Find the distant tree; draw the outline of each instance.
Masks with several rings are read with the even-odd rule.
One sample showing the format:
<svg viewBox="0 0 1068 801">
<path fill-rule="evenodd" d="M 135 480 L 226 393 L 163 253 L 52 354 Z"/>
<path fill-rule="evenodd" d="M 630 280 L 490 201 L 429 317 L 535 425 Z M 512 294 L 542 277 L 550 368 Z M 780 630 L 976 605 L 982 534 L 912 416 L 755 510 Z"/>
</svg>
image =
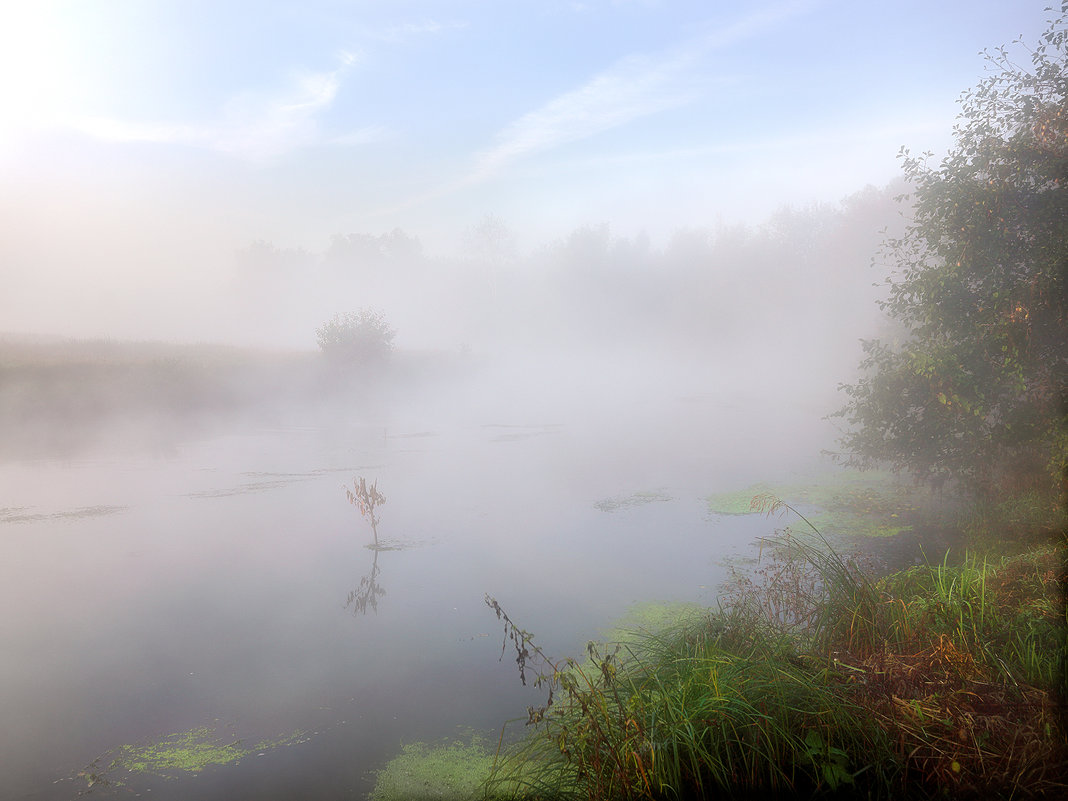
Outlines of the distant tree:
<svg viewBox="0 0 1068 801">
<path fill-rule="evenodd" d="M 467 255 L 477 261 L 494 262 L 513 262 L 517 256 L 516 234 L 501 217 L 491 214 L 485 216 L 473 227 L 464 234 L 464 248 Z"/>
<path fill-rule="evenodd" d="M 1064 3 L 1031 55 L 1030 68 L 1018 66 L 1004 47 L 985 53 L 991 73 L 981 84 L 963 94 L 954 146 L 937 167 L 928 166 L 929 153 L 917 159 L 902 148 L 904 172 L 913 189 L 914 217 L 903 236 L 886 240 L 885 253 L 895 267 L 884 308 L 905 333 L 899 341 L 866 340 L 861 378 L 844 388 L 849 402 L 839 413 L 852 425 L 842 441 L 853 463 L 887 462 L 936 483 L 952 477 L 982 494 L 1045 485 L 1063 469 L 1068 455 L 1068 196 L 1068 73 L 1066 69 L 1068 3 Z"/>
<path fill-rule="evenodd" d="M 378 312 L 366 308 L 357 312 L 336 315 L 315 331 L 319 348 L 327 357 L 338 362 L 366 365 L 385 362 L 392 352 L 395 332 Z"/>
<path fill-rule="evenodd" d="M 338 235 L 333 236 L 329 247 L 323 257 L 328 264 L 347 268 L 368 269 L 401 262 L 408 265 L 422 258 L 423 252 L 419 238 L 407 234 L 398 227 L 388 233 L 379 235 L 358 234 Z"/>
<path fill-rule="evenodd" d="M 553 247 L 553 254 L 557 262 L 570 272 L 577 270 L 586 271 L 596 275 L 611 270 L 611 249 L 612 241 L 609 224 L 603 222 L 596 225 L 585 225 L 575 229 L 563 240 Z"/>
<path fill-rule="evenodd" d="M 238 253 L 238 265 L 251 276 L 258 278 L 304 272 L 313 262 L 313 255 L 302 249 L 291 249 L 279 248 L 264 240 L 257 240 Z"/>
</svg>

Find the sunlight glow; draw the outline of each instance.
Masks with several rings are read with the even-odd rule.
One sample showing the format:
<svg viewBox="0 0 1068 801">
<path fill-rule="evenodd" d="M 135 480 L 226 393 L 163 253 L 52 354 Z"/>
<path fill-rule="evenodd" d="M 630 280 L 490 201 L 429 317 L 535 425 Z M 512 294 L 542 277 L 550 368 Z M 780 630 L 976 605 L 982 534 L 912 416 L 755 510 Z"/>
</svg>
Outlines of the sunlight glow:
<svg viewBox="0 0 1068 801">
<path fill-rule="evenodd" d="M 67 33 L 54 5 L 46 2 L 32 3 L 5 2 L 0 5 L 0 148 L 9 140 L 20 138 L 37 130 L 55 125 L 66 114 L 66 107 L 75 90 L 70 60 L 71 50 Z"/>
</svg>

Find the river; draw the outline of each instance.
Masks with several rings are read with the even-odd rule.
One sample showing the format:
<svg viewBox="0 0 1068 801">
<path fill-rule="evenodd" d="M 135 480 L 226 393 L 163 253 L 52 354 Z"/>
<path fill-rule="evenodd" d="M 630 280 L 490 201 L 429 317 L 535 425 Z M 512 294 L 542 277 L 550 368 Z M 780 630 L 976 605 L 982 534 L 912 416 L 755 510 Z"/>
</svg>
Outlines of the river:
<svg viewBox="0 0 1068 801">
<path fill-rule="evenodd" d="M 407 743 L 482 732 L 489 737 L 541 696 L 521 685 L 512 654 L 502 652 L 502 626 L 483 600 L 488 593 L 552 656 L 582 655 L 585 645 L 638 604 L 653 602 L 713 603 L 730 561 L 752 555 L 754 539 L 775 527 L 763 518 L 710 516 L 703 497 L 812 466 L 826 430 L 802 425 L 810 412 L 785 412 L 764 394 L 738 397 L 705 380 L 659 383 L 657 392 L 592 394 L 584 384 L 580 395 L 614 400 L 571 405 L 564 390 L 536 400 L 517 390 L 511 395 L 437 404 L 389 403 L 304 418 L 298 413 L 173 438 L 149 447 L 96 447 L 62 455 L 23 456 L 0 462 L 0 770 L 4 798 L 67 799 L 90 790 L 98 796 L 179 799 L 363 798 L 373 785 L 374 774 Z M 146 746 L 181 732 L 199 732 L 216 743 L 247 750 L 242 759 L 192 772 L 141 773 L 109 767 L 125 744 Z M 386 501 L 377 508 L 378 548 L 369 522 L 345 497 L 358 476 L 376 484 Z"/>
</svg>

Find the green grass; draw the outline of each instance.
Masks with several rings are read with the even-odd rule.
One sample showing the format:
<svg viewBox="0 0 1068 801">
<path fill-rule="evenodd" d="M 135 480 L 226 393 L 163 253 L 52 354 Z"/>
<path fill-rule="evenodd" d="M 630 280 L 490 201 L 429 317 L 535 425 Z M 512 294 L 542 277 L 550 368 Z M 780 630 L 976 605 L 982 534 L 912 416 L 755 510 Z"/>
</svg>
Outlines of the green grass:
<svg viewBox="0 0 1068 801">
<path fill-rule="evenodd" d="M 491 795 L 515 798 L 599 799 L 729 797 L 774 793 L 811 798 L 841 792 L 873 798 L 1002 797 L 1023 794 L 1054 796 L 1068 792 L 1068 750 L 1058 702 L 1065 697 L 1065 545 L 1063 538 L 1011 554 L 971 551 L 957 564 L 937 560 L 883 577 L 869 576 L 830 547 L 820 532 L 800 522 L 765 549 L 765 562 L 724 589 L 721 607 L 674 625 L 642 626 L 606 645 L 590 644 L 585 660 L 551 661 L 492 601 L 527 671 L 537 662 L 540 680 L 551 692 L 543 708 L 529 710 L 528 735 L 502 753 L 486 786 Z M 793 510 L 766 494 L 755 502 L 765 512 Z"/>
<path fill-rule="evenodd" d="M 894 766 L 889 747 L 882 742 L 883 761 L 871 764 L 870 744 L 880 739 L 877 725 L 858 725 L 859 708 L 842 698 L 834 682 L 820 680 L 826 672 L 775 632 L 737 626 L 730 616 L 716 616 L 701 625 L 650 636 L 619 651 L 592 648 L 586 665 L 567 663 L 556 675 L 562 696 L 541 721 L 541 733 L 529 737 L 500 761 L 488 787 L 497 795 L 503 786 L 520 788 L 515 798 L 562 798 L 709 797 L 739 792 L 810 792 L 843 788 L 861 779 L 867 783 Z"/>
</svg>

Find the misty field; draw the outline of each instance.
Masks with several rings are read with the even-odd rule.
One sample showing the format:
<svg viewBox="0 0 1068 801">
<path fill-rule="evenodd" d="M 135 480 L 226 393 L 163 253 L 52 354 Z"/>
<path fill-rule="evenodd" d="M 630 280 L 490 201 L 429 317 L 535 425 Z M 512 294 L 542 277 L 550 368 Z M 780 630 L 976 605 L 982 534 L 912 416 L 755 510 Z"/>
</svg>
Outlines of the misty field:
<svg viewBox="0 0 1068 801">
<path fill-rule="evenodd" d="M 57 453 L 70 452 L 98 441 L 101 435 L 119 440 L 143 438 L 164 446 L 171 434 L 215 429 L 244 420 L 278 421 L 298 407 L 305 420 L 317 417 L 328 404 L 367 401 L 383 388 L 386 373 L 393 388 L 408 381 L 431 380 L 449 371 L 463 376 L 464 367 L 450 354 L 400 353 L 385 369 L 357 375 L 339 370 L 317 351 L 256 349 L 222 345 L 108 341 L 0 335 L 0 450 L 12 455 L 50 449 Z"/>
</svg>

